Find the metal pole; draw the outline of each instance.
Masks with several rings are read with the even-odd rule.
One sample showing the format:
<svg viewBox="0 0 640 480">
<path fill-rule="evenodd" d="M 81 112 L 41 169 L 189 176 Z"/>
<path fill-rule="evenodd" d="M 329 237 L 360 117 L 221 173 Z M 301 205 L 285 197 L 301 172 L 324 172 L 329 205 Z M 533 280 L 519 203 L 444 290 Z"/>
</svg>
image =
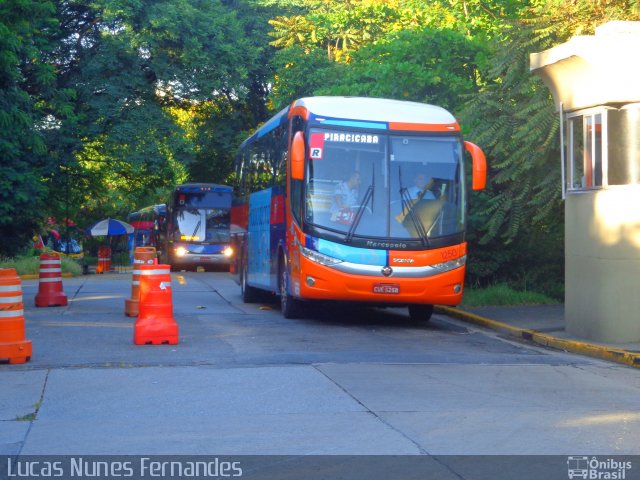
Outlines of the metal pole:
<svg viewBox="0 0 640 480">
<path fill-rule="evenodd" d="M 66 239 L 66 254 L 68 255 L 70 252 L 70 243 L 69 220 L 69 203 L 70 199 L 69 172 L 68 160 L 67 158 L 66 173 L 66 198 L 65 213 L 66 217 L 65 219 L 66 227 L 65 231 Z"/>
<path fill-rule="evenodd" d="M 564 200 L 566 197 L 566 171 L 565 156 L 564 133 L 564 117 L 563 104 L 564 103 L 560 102 L 559 115 L 560 113 L 560 126 L 559 124 L 560 132 L 560 138 L 561 160 L 561 170 L 562 192 L 562 199 Z"/>
</svg>

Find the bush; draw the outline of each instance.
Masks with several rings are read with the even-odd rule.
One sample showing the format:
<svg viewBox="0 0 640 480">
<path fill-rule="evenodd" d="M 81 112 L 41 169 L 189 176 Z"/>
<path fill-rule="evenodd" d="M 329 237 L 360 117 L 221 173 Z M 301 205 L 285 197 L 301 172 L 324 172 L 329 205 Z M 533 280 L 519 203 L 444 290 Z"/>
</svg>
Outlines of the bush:
<svg viewBox="0 0 640 480">
<path fill-rule="evenodd" d="M 483 288 L 471 288 L 465 289 L 462 301 L 462 305 L 467 306 L 501 306 L 524 305 L 551 304 L 556 304 L 558 301 L 546 295 L 540 293 L 528 291 L 519 291 L 515 290 L 507 284 L 502 283 Z"/>
<path fill-rule="evenodd" d="M 112 259 L 111 261 L 112 265 L 117 266 L 129 266 L 131 263 L 129 252 L 125 252 L 117 252 L 112 254 Z"/>
<path fill-rule="evenodd" d="M 40 260 L 39 256 L 25 255 L 11 258 L 0 258 L 0 268 L 12 268 L 16 269 L 18 275 L 39 275 Z M 62 256 L 61 259 L 61 268 L 63 273 L 70 273 L 75 276 L 82 274 L 82 268 L 78 261 Z"/>
</svg>

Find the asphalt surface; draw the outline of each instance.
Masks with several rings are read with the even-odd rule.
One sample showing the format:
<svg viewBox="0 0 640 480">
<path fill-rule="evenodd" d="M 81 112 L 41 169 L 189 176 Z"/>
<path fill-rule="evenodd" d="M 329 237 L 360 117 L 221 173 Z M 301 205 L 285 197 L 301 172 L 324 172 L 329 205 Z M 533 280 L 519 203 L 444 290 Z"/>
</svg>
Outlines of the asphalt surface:
<svg viewBox="0 0 640 480">
<path fill-rule="evenodd" d="M 227 273 L 172 273 L 173 311 L 180 328 L 179 345 L 133 346 L 134 319 L 124 316 L 124 299 L 131 294 L 129 274 L 92 275 L 63 280 L 70 304 L 66 307 L 36 308 L 32 302 L 38 287 L 36 279 L 23 281 L 27 338 L 33 342 L 33 359 L 22 365 L 0 365 L 0 455 L 302 455 L 306 459 L 300 468 L 277 457 L 268 457 L 290 474 L 309 476 L 309 463 L 317 455 L 326 474 L 326 455 L 413 456 L 432 459 L 421 466 L 441 478 L 567 478 L 566 456 L 557 464 L 558 455 L 636 455 L 640 450 L 640 372 L 632 368 L 517 341 L 504 334 L 436 313 L 429 324 L 412 323 L 404 309 L 372 309 L 341 305 L 316 305 L 303 320 L 284 320 L 273 303 L 243 304 L 237 286 Z M 465 466 L 469 457 L 435 461 L 439 455 L 553 455 L 552 473 L 562 476 L 523 476 L 521 461 L 503 469 L 498 458 L 483 468 Z M 344 462 L 331 478 L 360 478 L 343 472 L 365 467 Z M 280 469 L 274 478 L 288 478 Z M 474 477 L 479 471 L 494 476 Z"/>
</svg>

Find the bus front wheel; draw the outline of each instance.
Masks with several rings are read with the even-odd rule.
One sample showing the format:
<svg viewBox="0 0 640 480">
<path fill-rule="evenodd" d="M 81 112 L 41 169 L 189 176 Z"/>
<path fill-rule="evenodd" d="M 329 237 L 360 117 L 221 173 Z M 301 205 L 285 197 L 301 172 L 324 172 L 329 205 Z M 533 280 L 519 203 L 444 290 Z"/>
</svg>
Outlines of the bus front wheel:
<svg viewBox="0 0 640 480">
<path fill-rule="evenodd" d="M 289 274 L 287 269 L 285 260 L 281 257 L 279 264 L 279 287 L 281 310 L 284 317 L 290 319 L 298 318 L 300 316 L 302 308 L 300 301 L 289 295 L 287 288 Z"/>
<path fill-rule="evenodd" d="M 431 318 L 434 309 L 433 305 L 410 305 L 408 308 L 410 317 L 412 321 L 417 322 L 428 322 Z"/>
</svg>

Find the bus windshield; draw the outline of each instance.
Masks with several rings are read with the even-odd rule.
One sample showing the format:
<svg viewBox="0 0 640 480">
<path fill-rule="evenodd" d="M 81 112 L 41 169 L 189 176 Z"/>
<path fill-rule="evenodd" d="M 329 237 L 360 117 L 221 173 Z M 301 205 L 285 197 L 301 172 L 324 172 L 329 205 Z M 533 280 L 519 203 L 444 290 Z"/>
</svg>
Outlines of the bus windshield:
<svg viewBox="0 0 640 480">
<path fill-rule="evenodd" d="M 178 208 L 175 212 L 175 224 L 176 230 L 173 237 L 176 241 L 200 243 L 225 243 L 230 241 L 229 229 L 230 225 L 230 210 L 225 208 Z"/>
<path fill-rule="evenodd" d="M 465 214 L 462 147 L 460 137 L 451 135 L 403 134 L 383 134 L 312 129 L 310 133 L 310 157 L 307 163 L 305 220 L 316 227 L 344 234 L 347 242 L 354 237 L 417 240 L 428 246 L 429 239 L 459 233 L 464 230 Z"/>
</svg>

